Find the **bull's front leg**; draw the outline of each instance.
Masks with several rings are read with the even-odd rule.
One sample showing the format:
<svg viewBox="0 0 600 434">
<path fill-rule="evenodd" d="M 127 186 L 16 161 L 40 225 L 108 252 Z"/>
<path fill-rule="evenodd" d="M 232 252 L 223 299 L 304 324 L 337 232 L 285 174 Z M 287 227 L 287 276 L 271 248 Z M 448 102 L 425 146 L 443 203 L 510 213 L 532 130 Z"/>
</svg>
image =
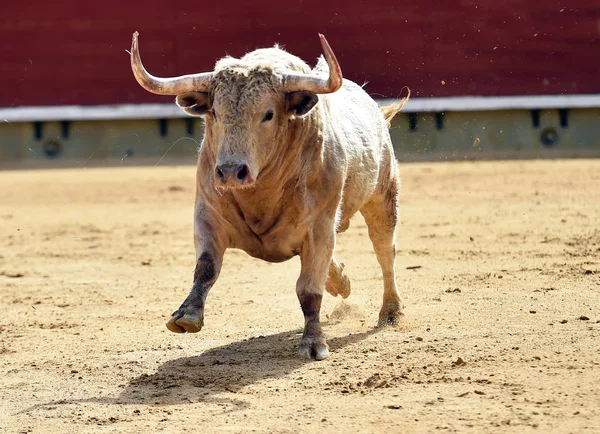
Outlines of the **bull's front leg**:
<svg viewBox="0 0 600 434">
<path fill-rule="evenodd" d="M 297 293 L 305 320 L 305 326 L 298 354 L 307 359 L 323 360 L 329 356 L 329 349 L 320 322 L 320 313 L 321 303 L 335 244 L 335 226 L 333 218 L 322 218 L 317 221 L 309 232 L 301 250 L 301 273 L 297 283 Z"/>
<path fill-rule="evenodd" d="M 191 291 L 178 310 L 174 312 L 166 325 L 169 330 L 176 333 L 192 333 L 199 332 L 204 324 L 204 308 L 208 293 L 219 275 L 225 250 L 224 235 L 218 228 L 217 222 L 208 215 L 201 209 L 196 212 L 195 225 L 195 231 L 196 263 Z"/>
</svg>

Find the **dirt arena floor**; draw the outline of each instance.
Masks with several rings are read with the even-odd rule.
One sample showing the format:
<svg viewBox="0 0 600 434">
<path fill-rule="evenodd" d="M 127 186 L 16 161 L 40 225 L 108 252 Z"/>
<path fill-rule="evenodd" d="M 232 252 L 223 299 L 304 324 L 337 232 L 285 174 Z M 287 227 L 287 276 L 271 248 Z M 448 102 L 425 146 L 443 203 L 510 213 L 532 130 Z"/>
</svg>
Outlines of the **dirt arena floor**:
<svg viewBox="0 0 600 434">
<path fill-rule="evenodd" d="M 228 251 L 221 276 L 208 298 L 204 330 L 197 334 L 172 334 L 164 324 L 188 292 L 194 266 L 192 219 L 194 172 L 193 166 L 12 171 L 0 171 L 0 432 L 134 432 L 394 432 L 600 432 L 600 160 L 403 164 L 402 222 L 398 237 L 397 273 L 406 308 L 405 320 L 398 328 L 375 329 L 383 284 L 363 220 L 356 216 L 349 230 L 338 238 L 337 253 L 354 285 L 347 302 L 325 295 L 322 314 L 333 355 L 324 362 L 306 362 L 295 355 L 304 320 L 294 291 L 300 261 L 271 264 L 251 258 L 241 251 Z"/>
</svg>

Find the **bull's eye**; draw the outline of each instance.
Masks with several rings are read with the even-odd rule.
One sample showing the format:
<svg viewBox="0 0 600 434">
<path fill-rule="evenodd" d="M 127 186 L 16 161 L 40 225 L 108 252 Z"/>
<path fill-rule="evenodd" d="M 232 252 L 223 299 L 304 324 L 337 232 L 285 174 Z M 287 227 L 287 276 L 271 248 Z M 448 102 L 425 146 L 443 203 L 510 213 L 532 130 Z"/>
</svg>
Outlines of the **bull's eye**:
<svg viewBox="0 0 600 434">
<path fill-rule="evenodd" d="M 215 121 L 217 120 L 217 118 L 216 113 L 214 108 L 211 109 L 211 114 Z"/>
<path fill-rule="evenodd" d="M 274 113 L 272 109 L 269 109 L 265 115 L 262 121 L 263 122 L 267 122 L 273 119 Z"/>
</svg>

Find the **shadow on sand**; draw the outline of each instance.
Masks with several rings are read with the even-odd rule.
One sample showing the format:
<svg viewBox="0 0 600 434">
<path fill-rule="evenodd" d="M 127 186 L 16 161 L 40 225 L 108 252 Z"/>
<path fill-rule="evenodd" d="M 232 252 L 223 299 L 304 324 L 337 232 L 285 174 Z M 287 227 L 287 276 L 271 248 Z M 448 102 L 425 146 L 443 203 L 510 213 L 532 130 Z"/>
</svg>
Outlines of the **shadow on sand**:
<svg viewBox="0 0 600 434">
<path fill-rule="evenodd" d="M 163 363 L 152 375 L 144 374 L 130 380 L 118 397 L 97 397 L 75 400 L 60 400 L 34 406 L 19 412 L 26 413 L 37 408 L 53 405 L 63 405 L 90 402 L 104 404 L 133 405 L 172 405 L 203 402 L 225 405 L 230 412 L 247 408 L 247 403 L 241 400 L 226 398 L 219 395 L 225 392 L 235 393 L 244 387 L 265 380 L 285 377 L 308 363 L 328 363 L 303 360 L 297 354 L 297 347 L 302 331 L 296 330 L 236 342 L 214 348 L 196 356 L 180 358 Z M 378 331 L 375 327 L 366 332 L 328 339 L 332 354 L 348 345 L 359 342 Z"/>
</svg>

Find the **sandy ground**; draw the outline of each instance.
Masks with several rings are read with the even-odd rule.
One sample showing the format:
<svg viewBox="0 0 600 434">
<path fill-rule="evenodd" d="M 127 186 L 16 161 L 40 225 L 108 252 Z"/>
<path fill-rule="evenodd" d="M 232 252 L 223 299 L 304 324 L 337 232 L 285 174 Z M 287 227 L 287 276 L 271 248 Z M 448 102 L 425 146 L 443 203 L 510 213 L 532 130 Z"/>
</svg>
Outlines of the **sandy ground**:
<svg viewBox="0 0 600 434">
<path fill-rule="evenodd" d="M 354 218 L 350 229 L 339 238 L 337 253 L 353 283 L 353 293 L 345 303 L 326 294 L 322 312 L 333 355 L 324 362 L 307 362 L 295 356 L 303 319 L 294 291 L 300 261 L 269 264 L 229 250 L 220 278 L 208 297 L 204 330 L 195 335 L 170 334 L 164 324 L 189 290 L 194 264 L 192 236 L 193 167 L 121 168 L 0 172 L 0 432 L 431 432 L 438 431 L 503 432 L 600 432 L 600 160 L 553 161 L 403 164 L 402 222 L 398 238 L 397 272 L 406 307 L 406 321 L 397 328 L 375 329 L 382 291 L 381 275 L 361 218 Z"/>
</svg>

